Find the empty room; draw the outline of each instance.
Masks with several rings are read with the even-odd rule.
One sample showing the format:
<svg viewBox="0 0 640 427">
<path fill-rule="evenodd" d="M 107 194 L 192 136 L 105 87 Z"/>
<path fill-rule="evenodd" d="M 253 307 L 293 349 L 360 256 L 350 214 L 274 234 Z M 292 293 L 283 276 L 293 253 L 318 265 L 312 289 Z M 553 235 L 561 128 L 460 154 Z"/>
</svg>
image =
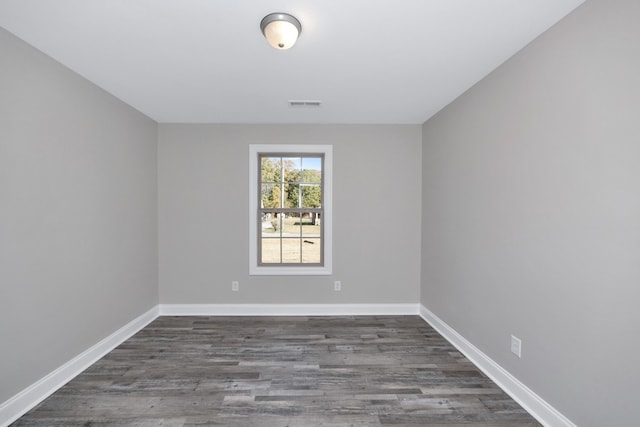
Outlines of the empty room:
<svg viewBox="0 0 640 427">
<path fill-rule="evenodd" d="M 10 426 L 521 426 L 637 426 L 640 339 L 640 81 L 640 2 L 636 0 L 419 0 L 380 1 L 0 0 L 0 426 Z"/>
</svg>

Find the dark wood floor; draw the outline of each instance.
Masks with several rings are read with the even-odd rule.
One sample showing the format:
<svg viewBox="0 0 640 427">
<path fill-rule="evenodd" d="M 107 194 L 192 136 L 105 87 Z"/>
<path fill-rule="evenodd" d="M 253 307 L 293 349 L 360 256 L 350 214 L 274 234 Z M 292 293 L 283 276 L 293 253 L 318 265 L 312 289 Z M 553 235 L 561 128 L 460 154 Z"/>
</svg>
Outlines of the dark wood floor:
<svg viewBox="0 0 640 427">
<path fill-rule="evenodd" d="M 540 425 L 418 316 L 365 316 L 359 317 L 160 317 L 47 399 L 16 422 L 15 426 L 276 426 L 470 426 L 536 426 Z"/>
</svg>

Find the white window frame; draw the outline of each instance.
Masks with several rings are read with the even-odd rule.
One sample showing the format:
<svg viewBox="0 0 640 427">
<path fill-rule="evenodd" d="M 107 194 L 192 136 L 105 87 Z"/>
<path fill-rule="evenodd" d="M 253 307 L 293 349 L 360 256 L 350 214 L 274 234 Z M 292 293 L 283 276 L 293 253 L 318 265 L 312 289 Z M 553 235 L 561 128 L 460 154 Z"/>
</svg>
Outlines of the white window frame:
<svg viewBox="0 0 640 427">
<path fill-rule="evenodd" d="M 256 144 L 249 144 L 249 151 L 249 270 L 249 275 L 332 275 L 332 269 L 332 145 Z M 323 216 L 324 238 L 323 243 L 324 266 L 307 266 L 303 264 L 299 266 L 258 266 L 258 223 L 256 215 L 258 215 L 258 155 L 264 153 L 295 153 L 324 154 L 324 183 L 323 206 L 324 212 Z"/>
</svg>

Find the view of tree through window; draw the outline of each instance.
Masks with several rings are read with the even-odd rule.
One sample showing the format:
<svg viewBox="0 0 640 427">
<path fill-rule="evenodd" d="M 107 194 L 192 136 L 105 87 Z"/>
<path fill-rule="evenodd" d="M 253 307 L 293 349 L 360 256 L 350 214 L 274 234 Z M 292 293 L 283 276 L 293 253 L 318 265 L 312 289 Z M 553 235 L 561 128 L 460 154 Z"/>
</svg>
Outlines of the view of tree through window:
<svg viewBox="0 0 640 427">
<path fill-rule="evenodd" d="M 302 264 L 319 266 L 323 265 L 323 253 L 322 249 L 323 227 L 322 222 L 323 210 L 322 206 L 323 194 L 323 154 L 286 154 L 260 153 L 259 158 L 259 216 L 258 220 L 260 233 L 258 249 L 260 265 L 298 265 Z"/>
</svg>

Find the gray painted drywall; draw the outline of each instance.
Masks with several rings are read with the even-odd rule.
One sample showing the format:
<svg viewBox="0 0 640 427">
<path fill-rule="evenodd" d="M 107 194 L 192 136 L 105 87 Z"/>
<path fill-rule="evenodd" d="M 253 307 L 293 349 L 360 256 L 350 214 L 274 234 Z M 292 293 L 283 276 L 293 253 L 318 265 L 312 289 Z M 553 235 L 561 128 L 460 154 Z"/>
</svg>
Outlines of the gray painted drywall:
<svg viewBox="0 0 640 427">
<path fill-rule="evenodd" d="M 151 120 L 6 32 L 0 28 L 0 224 L 0 403 L 6 400 L 87 349 L 157 304 L 157 194 L 156 187 L 157 125 Z"/>
<path fill-rule="evenodd" d="M 160 303 L 243 303 L 266 304 L 415 303 L 419 300 L 420 248 L 421 125 L 382 126 L 336 125 L 184 125 L 160 124 L 159 129 L 159 213 Z M 274 277 L 248 276 L 248 207 L 249 147 L 250 143 L 281 144 L 332 144 L 334 161 L 333 188 L 334 223 L 333 244 L 333 276 Z M 342 280 L 342 292 L 333 292 L 333 280 Z M 240 292 L 231 292 L 231 280 L 240 281 Z"/>
<path fill-rule="evenodd" d="M 426 123 L 423 127 L 423 224 L 421 300 L 423 304 L 579 426 L 637 426 L 640 340 L 640 93 L 640 2 L 633 0 L 590 0 Z M 523 354 L 521 360 L 509 353 L 510 333 L 523 340 Z"/>
</svg>

